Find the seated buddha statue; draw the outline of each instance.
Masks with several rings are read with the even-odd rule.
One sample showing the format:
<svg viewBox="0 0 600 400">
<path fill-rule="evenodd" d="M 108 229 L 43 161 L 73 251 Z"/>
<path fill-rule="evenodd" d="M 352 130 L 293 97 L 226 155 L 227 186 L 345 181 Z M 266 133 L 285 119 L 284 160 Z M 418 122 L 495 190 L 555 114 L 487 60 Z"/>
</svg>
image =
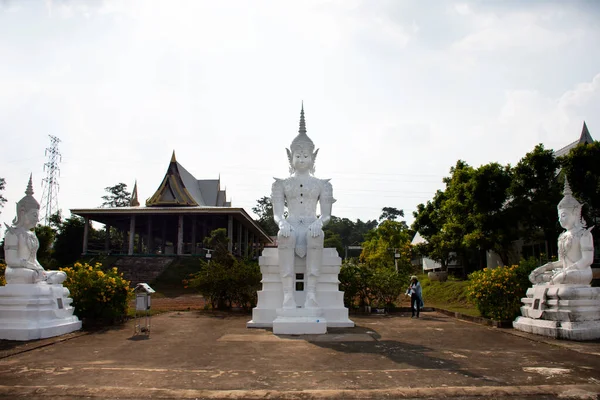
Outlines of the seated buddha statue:
<svg viewBox="0 0 600 400">
<path fill-rule="evenodd" d="M 592 228 L 586 229 L 586 223 L 581 215 L 582 205 L 573 196 L 568 182 L 565 178 L 564 196 L 558 205 L 558 219 L 561 226 L 565 231 L 558 237 L 558 261 L 551 261 L 533 270 L 529 277 L 530 281 L 535 284 L 569 284 L 590 285 L 593 275 L 591 267 L 594 252 L 593 239 L 591 232 Z"/>
<path fill-rule="evenodd" d="M 39 242 L 35 233 L 32 229 L 36 226 L 39 220 L 39 212 L 40 206 L 33 196 L 32 180 L 30 175 L 29 183 L 25 192 L 26 196 L 21 199 L 17 204 L 17 215 L 13 222 L 12 226 L 7 226 L 4 245 L 6 266 L 5 272 L 5 276 L 7 284 L 28 284 L 41 283 L 58 284 L 63 282 L 66 278 L 66 274 L 61 271 L 48 271 L 44 269 L 37 259 L 37 253 L 39 246 Z"/>
</svg>

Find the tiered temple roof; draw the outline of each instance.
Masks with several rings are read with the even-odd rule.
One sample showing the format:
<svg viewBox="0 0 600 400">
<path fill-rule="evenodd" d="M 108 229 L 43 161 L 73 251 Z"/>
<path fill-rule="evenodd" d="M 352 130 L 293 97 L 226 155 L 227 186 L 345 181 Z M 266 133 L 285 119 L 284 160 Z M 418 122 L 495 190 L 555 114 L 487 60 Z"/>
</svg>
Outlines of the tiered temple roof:
<svg viewBox="0 0 600 400">
<path fill-rule="evenodd" d="M 181 165 L 176 161 L 175 152 L 173 152 L 171 160 L 168 169 L 162 182 L 153 196 L 146 200 L 146 207 L 153 207 L 194 206 L 209 207 L 231 207 L 231 203 L 226 201 L 226 192 L 220 188 L 220 179 L 212 179 L 198 180 Z"/>
</svg>

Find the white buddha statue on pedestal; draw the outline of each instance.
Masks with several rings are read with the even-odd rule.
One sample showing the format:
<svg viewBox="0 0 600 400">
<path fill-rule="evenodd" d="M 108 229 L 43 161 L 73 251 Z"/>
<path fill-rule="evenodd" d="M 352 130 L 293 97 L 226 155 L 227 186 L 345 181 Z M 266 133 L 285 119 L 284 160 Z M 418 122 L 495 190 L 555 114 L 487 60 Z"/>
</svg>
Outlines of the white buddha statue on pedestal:
<svg viewBox="0 0 600 400">
<path fill-rule="evenodd" d="M 567 180 L 565 178 L 564 196 L 557 206 L 559 223 L 565 230 L 558 238 L 559 261 L 551 261 L 533 270 L 528 279 L 535 285 L 527 290 L 527 297 L 522 299 L 524 304 L 521 308 L 521 315 L 513 323 L 514 328 L 523 331 L 556 338 L 574 340 L 590 340 L 600 338 L 600 288 L 590 286 L 593 277 L 592 266 L 594 254 L 593 238 L 591 232 L 592 228 L 586 229 L 586 224 L 581 215 L 582 205 L 574 198 Z"/>
<path fill-rule="evenodd" d="M 318 151 L 306 133 L 306 125 L 302 106 L 299 132 L 287 150 L 291 176 L 285 179 L 274 179 L 271 197 L 275 221 L 278 225 L 278 248 L 265 248 L 259 260 L 262 276 L 262 289 L 257 292 L 258 302 L 252 313 L 252 320 L 247 323 L 247 327 L 258 328 L 272 327 L 275 334 L 314 334 L 325 333 L 328 327 L 353 327 L 354 323 L 348 317 L 348 309 L 344 307 L 343 294 L 339 289 L 339 274 L 342 261 L 335 248 L 324 248 L 324 236 L 323 227 L 331 220 L 332 205 L 335 201 L 332 186 L 328 179 L 319 179 L 313 176 L 315 161 Z"/>
<path fill-rule="evenodd" d="M 25 341 L 56 336 L 80 329 L 82 324 L 75 315 L 68 289 L 61 284 L 68 277 L 63 271 L 46 271 L 37 259 L 39 242 L 33 230 L 39 219 L 39 204 L 33 197 L 32 178 L 30 177 L 25 195 L 17 204 L 17 214 L 12 226 L 8 226 L 5 237 L 6 285 L 0 287 L 0 339 Z"/>
<path fill-rule="evenodd" d="M 276 179 L 273 184 L 271 197 L 273 206 L 274 218 L 279 227 L 278 237 L 277 235 L 280 270 L 284 294 L 283 309 L 293 309 L 297 307 L 294 297 L 294 264 L 295 254 L 302 258 L 306 257 L 306 296 L 304 308 L 315 308 L 319 306 L 316 297 L 316 287 L 323 255 L 324 234 L 322 228 L 330 221 L 332 205 L 335 201 L 333 197 L 333 190 L 328 178 L 324 180 L 314 177 L 314 165 L 318 151 L 311 140 L 306 134 L 304 111 L 302 107 L 299 133 L 291 144 L 290 149 L 286 149 L 290 165 L 291 176 L 286 179 Z M 320 205 L 320 216 L 317 216 L 317 205 Z M 286 204 L 288 212 L 287 218 L 284 213 Z"/>
</svg>

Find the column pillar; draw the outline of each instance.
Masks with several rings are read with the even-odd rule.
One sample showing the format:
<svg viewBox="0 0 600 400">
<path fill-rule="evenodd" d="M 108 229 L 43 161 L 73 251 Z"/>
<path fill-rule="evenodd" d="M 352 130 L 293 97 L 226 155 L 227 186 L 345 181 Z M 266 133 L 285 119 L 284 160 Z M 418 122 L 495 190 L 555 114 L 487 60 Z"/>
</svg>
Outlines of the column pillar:
<svg viewBox="0 0 600 400">
<path fill-rule="evenodd" d="M 151 215 L 148 216 L 147 233 L 147 252 L 150 254 L 154 253 L 153 252 L 153 245 L 152 228 L 152 224 L 153 220 Z"/>
<path fill-rule="evenodd" d="M 249 253 L 248 249 L 249 247 L 249 239 L 248 230 L 246 227 L 242 227 L 243 231 L 243 237 L 244 235 L 243 244 L 243 253 L 245 257 L 248 257 Z"/>
<path fill-rule="evenodd" d="M 241 221 L 238 221 L 237 226 L 237 255 L 241 257 L 243 253 L 242 252 L 242 225 Z"/>
<path fill-rule="evenodd" d="M 192 219 L 191 244 L 192 248 L 191 251 L 191 255 L 196 254 L 196 232 L 197 226 L 196 228 L 197 223 L 196 219 L 196 215 L 192 215 Z"/>
<path fill-rule="evenodd" d="M 183 214 L 178 215 L 178 221 L 177 242 L 177 255 L 181 255 L 183 251 Z"/>
<path fill-rule="evenodd" d="M 84 228 L 83 243 L 82 254 L 85 255 L 87 254 L 88 248 L 89 228 L 89 217 L 84 217 Z"/>
<path fill-rule="evenodd" d="M 110 251 L 110 240 L 111 226 L 107 224 L 105 226 L 106 235 L 105 236 L 105 252 L 108 254 Z"/>
<path fill-rule="evenodd" d="M 161 254 L 163 254 L 164 256 L 166 249 L 166 223 L 167 225 L 166 218 L 167 218 L 164 214 L 162 217 L 161 237 Z"/>
<path fill-rule="evenodd" d="M 133 255 L 134 251 L 135 237 L 135 215 L 131 215 L 130 219 L 129 240 L 128 255 Z"/>
<path fill-rule="evenodd" d="M 233 249 L 233 219 L 232 215 L 228 215 L 228 225 L 227 229 L 228 241 L 228 251 L 231 253 Z"/>
</svg>

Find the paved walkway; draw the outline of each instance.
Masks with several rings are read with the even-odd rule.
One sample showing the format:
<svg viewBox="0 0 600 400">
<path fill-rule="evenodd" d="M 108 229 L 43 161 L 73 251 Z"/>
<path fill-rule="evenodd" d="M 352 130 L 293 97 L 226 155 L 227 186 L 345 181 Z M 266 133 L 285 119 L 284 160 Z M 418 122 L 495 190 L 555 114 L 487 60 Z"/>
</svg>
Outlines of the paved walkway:
<svg viewBox="0 0 600 400">
<path fill-rule="evenodd" d="M 55 399 L 186 399 L 207 398 L 296 399 L 319 398 L 335 399 L 368 398 L 491 398 L 503 397 L 537 399 L 573 398 L 578 399 L 596 399 L 600 391 L 600 342 L 577 343 L 542 339 L 532 335 L 465 322 L 434 312 L 422 314 L 421 319 L 412 319 L 404 314 L 389 316 L 355 316 L 356 328 L 331 329 L 327 335 L 277 336 L 268 330 L 244 328 L 249 315 L 191 312 L 166 313 L 152 318 L 151 337 L 133 337 L 133 322 L 100 332 L 71 334 L 64 337 L 21 344 L 0 340 L 0 398 Z"/>
</svg>

